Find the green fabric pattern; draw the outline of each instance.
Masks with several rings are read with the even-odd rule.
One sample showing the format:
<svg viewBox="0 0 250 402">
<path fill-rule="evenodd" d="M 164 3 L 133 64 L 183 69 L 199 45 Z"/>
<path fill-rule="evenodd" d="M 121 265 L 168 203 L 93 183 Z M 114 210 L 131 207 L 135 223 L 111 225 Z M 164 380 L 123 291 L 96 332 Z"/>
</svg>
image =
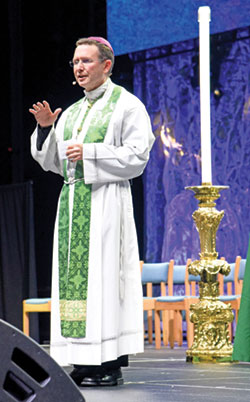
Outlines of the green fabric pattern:
<svg viewBox="0 0 250 402">
<path fill-rule="evenodd" d="M 68 261 L 69 225 L 69 185 L 63 185 L 60 196 L 59 216 L 58 231 L 58 237 L 59 239 L 58 244 L 59 278 L 60 309 L 61 323 L 61 327 L 62 333 L 64 332 L 63 328 L 66 315 L 66 303 L 63 301 L 66 300 L 67 290 L 67 281 Z M 79 101 L 72 105 L 67 117 L 64 130 L 64 140 L 69 140 L 71 137 L 74 123 L 78 117 L 81 109 L 82 98 Z M 67 182 L 68 179 L 67 174 L 67 162 L 65 159 L 63 166 L 64 172 L 64 178 Z"/>
<path fill-rule="evenodd" d="M 84 183 L 83 165 L 83 161 L 78 161 L 76 165 L 75 176 L 75 180 L 80 179 L 74 183 L 74 198 L 71 222 L 71 234 L 69 227 L 70 223 L 69 210 L 69 185 L 64 183 L 60 198 L 58 234 L 59 238 L 59 243 L 58 247 L 59 253 L 59 282 L 60 304 L 61 332 L 64 337 L 80 338 L 86 336 L 86 322 L 88 279 L 89 251 L 90 222 L 91 210 L 91 192 L 92 186 Z M 121 92 L 121 87 L 115 86 L 108 101 L 102 110 L 97 110 L 91 120 L 90 124 L 83 142 L 86 143 L 98 143 L 103 142 L 113 112 Z M 72 134 L 74 124 L 80 112 L 81 106 L 81 100 L 72 106 L 65 124 L 64 139 L 70 139 Z M 67 160 L 64 165 L 65 180 L 67 183 Z M 86 117 L 92 105 L 90 105 L 85 114 L 83 120 L 83 124 Z"/>
<path fill-rule="evenodd" d="M 250 239 L 249 241 L 248 252 L 247 256 L 242 292 L 238 320 L 235 335 L 233 353 L 232 357 L 234 361 L 241 361 L 250 362 L 250 319 L 249 321 L 250 313 Z"/>
</svg>

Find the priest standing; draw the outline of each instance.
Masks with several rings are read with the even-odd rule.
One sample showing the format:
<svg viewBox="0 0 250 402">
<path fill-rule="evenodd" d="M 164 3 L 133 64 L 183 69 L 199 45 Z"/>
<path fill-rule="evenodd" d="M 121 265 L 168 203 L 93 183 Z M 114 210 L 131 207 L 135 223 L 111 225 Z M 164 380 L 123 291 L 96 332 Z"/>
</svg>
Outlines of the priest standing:
<svg viewBox="0 0 250 402">
<path fill-rule="evenodd" d="M 149 157 L 149 152 L 154 140 L 149 117 L 141 101 L 123 88 L 113 83 L 110 78 L 114 62 L 114 52 L 109 42 L 100 36 L 78 39 L 71 64 L 77 84 L 84 89 L 84 97 L 64 111 L 55 128 L 55 123 L 62 109 L 57 109 L 53 112 L 46 101 L 36 103 L 30 110 L 37 122 L 37 126 L 31 138 L 31 152 L 33 157 L 45 171 L 51 171 L 64 177 L 64 183 L 59 197 L 54 236 L 52 284 L 51 341 L 51 356 L 62 366 L 72 365 L 71 377 L 80 386 L 98 386 L 117 385 L 123 382 L 121 367 L 128 365 L 128 355 L 143 352 L 143 311 L 138 248 L 129 180 L 142 174 Z"/>
</svg>

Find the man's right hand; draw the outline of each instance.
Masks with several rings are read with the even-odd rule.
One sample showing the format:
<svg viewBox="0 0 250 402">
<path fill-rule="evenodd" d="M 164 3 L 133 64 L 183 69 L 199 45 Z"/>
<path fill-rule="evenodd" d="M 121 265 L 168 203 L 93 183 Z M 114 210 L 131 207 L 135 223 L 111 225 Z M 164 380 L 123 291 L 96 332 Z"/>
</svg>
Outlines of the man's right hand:
<svg viewBox="0 0 250 402">
<path fill-rule="evenodd" d="M 52 113 L 49 103 L 46 101 L 41 102 L 37 102 L 36 104 L 33 104 L 33 108 L 29 108 L 29 112 L 33 114 L 38 124 L 42 127 L 47 127 L 53 125 L 54 123 L 57 119 L 62 110 L 61 108 L 58 108 L 53 112 Z"/>
</svg>

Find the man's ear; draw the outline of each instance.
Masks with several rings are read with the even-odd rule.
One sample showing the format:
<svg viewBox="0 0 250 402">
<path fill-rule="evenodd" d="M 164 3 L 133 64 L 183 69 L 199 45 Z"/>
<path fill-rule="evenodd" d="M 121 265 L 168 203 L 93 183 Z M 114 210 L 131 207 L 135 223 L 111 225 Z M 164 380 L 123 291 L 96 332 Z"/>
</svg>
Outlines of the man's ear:
<svg viewBox="0 0 250 402">
<path fill-rule="evenodd" d="M 104 66 L 104 73 L 107 74 L 109 72 L 112 65 L 112 61 L 108 59 L 104 61 L 105 65 Z"/>
</svg>

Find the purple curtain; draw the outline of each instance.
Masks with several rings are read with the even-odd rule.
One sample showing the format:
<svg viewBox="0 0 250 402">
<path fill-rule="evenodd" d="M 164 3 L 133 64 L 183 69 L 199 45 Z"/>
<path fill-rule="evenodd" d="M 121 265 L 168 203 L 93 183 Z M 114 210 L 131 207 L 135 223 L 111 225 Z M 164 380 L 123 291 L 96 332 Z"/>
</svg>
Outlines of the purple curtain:
<svg viewBox="0 0 250 402">
<path fill-rule="evenodd" d="M 135 53 L 130 56 L 134 62 L 134 92 L 144 103 L 150 115 L 156 139 L 144 177 L 145 219 L 144 260 L 148 262 L 175 259 L 176 264 L 184 264 L 188 258 L 197 259 L 200 250 L 199 237 L 191 215 L 197 208 L 197 203 L 191 191 L 185 190 L 186 186 L 201 185 L 200 148 L 200 122 L 198 52 L 198 40 L 192 40 L 163 47 Z M 217 251 L 230 262 L 235 260 L 236 254 L 246 258 L 250 226 L 249 203 L 250 168 L 250 45 L 249 28 L 211 36 L 211 108 L 213 185 L 228 185 L 229 189 L 221 192 L 221 197 L 217 202 L 217 209 L 226 211 L 221 223 L 217 233 Z"/>
</svg>

